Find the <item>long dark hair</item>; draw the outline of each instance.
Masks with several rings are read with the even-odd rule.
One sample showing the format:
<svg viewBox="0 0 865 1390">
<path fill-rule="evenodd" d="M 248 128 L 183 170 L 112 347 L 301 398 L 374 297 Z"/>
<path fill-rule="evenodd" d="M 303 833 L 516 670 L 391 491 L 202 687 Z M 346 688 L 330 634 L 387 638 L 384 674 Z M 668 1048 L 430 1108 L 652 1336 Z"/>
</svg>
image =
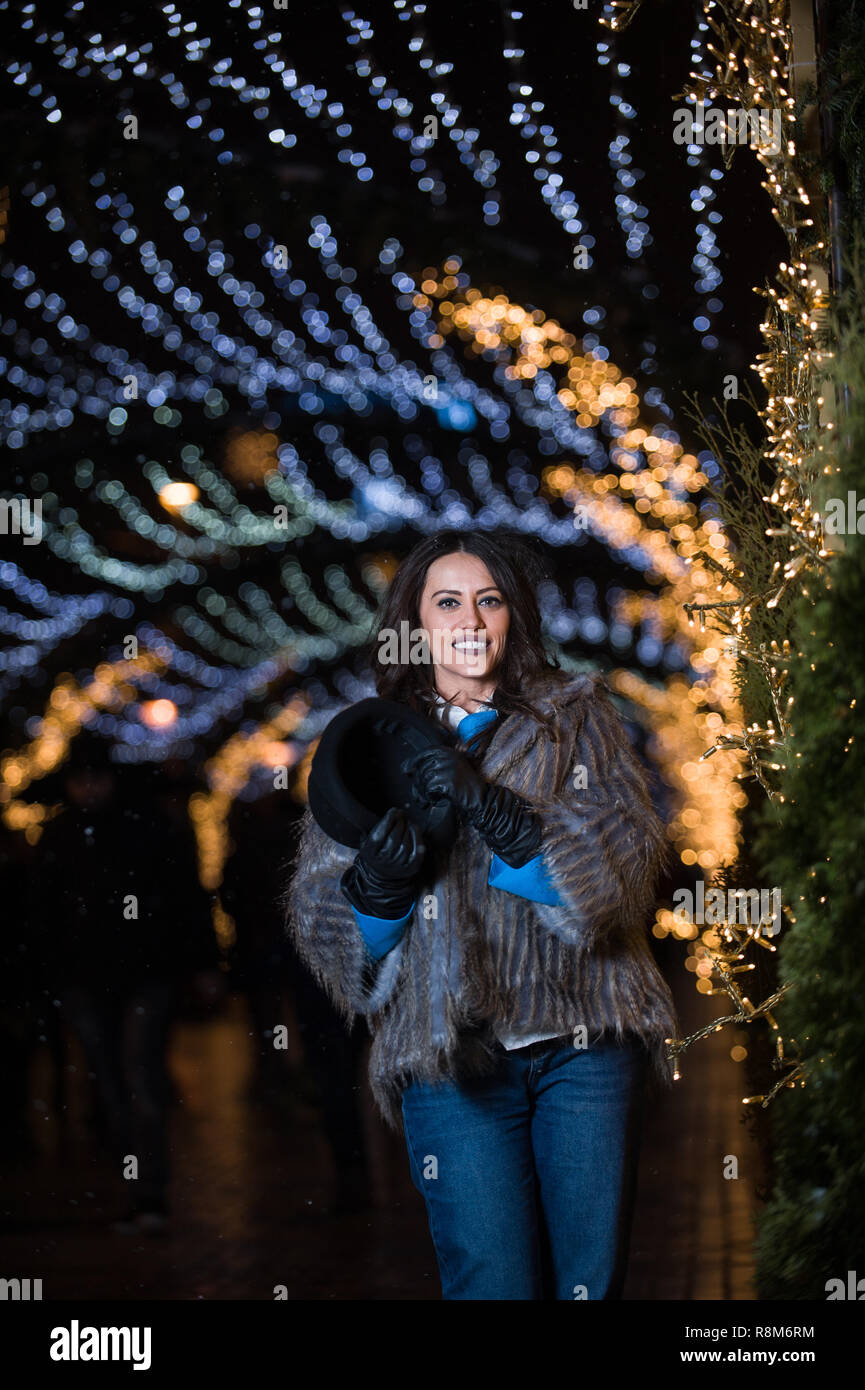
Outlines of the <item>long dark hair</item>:
<svg viewBox="0 0 865 1390">
<path fill-rule="evenodd" d="M 376 636 L 366 651 L 379 697 L 404 702 L 419 713 L 432 714 L 436 693 L 433 663 L 380 662 L 378 635 L 382 630 L 402 633 L 401 623 L 407 623 L 409 633 L 420 628 L 420 603 L 429 565 L 443 556 L 457 552 L 474 555 L 485 564 L 509 608 L 510 622 L 502 658 L 495 672 L 496 688 L 489 706 L 504 714 L 519 711 L 552 728 L 552 721 L 533 706 L 529 689 L 540 679 L 565 680 L 557 659 L 545 649 L 535 588 L 549 575 L 541 559 L 518 534 L 501 530 L 495 533 L 442 530 L 417 543 L 401 562 L 382 601 L 376 622 Z"/>
</svg>

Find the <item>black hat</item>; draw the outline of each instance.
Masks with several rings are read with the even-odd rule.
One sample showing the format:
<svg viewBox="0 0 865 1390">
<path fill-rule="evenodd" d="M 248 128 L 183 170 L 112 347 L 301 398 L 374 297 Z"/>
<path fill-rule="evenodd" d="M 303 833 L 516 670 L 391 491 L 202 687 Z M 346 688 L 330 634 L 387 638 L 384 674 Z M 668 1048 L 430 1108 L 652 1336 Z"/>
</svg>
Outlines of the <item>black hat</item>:
<svg viewBox="0 0 865 1390">
<path fill-rule="evenodd" d="M 448 848 L 453 842 L 459 825 L 452 803 L 442 800 L 425 807 L 412 797 L 412 780 L 402 770 L 402 763 L 413 754 L 435 748 L 455 746 L 455 739 L 437 720 L 418 714 L 404 704 L 370 697 L 353 704 L 333 718 L 324 731 L 312 761 L 307 788 L 310 809 L 318 824 L 334 841 L 358 849 L 367 834 L 392 806 L 403 809 L 431 848 Z"/>
</svg>

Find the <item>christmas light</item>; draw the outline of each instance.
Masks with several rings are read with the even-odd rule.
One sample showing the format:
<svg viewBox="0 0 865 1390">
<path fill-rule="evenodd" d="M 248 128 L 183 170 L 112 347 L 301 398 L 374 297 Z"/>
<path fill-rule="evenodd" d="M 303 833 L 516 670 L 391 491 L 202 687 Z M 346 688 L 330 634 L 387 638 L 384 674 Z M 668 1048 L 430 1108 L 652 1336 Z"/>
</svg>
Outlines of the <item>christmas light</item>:
<svg viewBox="0 0 865 1390">
<path fill-rule="evenodd" d="M 772 210 L 790 245 L 790 261 L 781 261 L 775 286 L 753 288 L 770 302 L 761 328 L 767 347 L 754 365 L 767 394 L 767 406 L 759 412 L 766 428 L 765 459 L 776 477 L 764 501 L 780 512 L 779 524 L 766 529 L 767 536 L 785 541 L 788 553 L 774 563 L 771 586 L 756 593 L 747 588 L 742 573 L 725 571 L 717 595 L 688 605 L 690 617 L 698 611 L 702 631 L 707 613 L 712 615 L 717 631 L 735 639 L 738 659 L 757 668 L 771 697 L 776 719 L 763 727 L 753 724 L 740 731 L 724 729 L 702 756 L 703 761 L 721 750 L 746 753 L 750 770 L 769 798 L 784 802 L 779 779 L 793 756 L 792 698 L 783 694 L 791 657 L 789 640 L 760 642 L 756 612 L 774 613 L 792 583 L 806 596 L 808 573 L 824 576 L 831 554 L 825 546 L 816 483 L 828 470 L 817 457 L 827 446 L 833 422 L 818 422 L 823 361 L 830 356 L 823 331 L 827 304 L 814 270 L 825 276 L 825 244 L 820 240 L 806 241 L 801 234 L 814 226 L 801 176 L 795 143 L 789 135 L 775 147 L 765 142 L 753 149 L 768 174 L 763 184 L 774 205 Z M 704 20 L 716 36 L 714 72 L 693 73 L 687 96 L 691 102 L 720 99 L 724 104 L 746 112 L 760 105 L 779 112 L 789 125 L 794 119 L 789 84 L 792 56 L 792 32 L 785 0 L 766 0 L 763 24 L 744 6 L 704 0 Z M 675 1055 L 723 1024 L 765 1017 L 777 1034 L 776 1057 L 782 1078 L 764 1095 L 746 1097 L 744 1103 L 767 1105 L 782 1088 L 804 1083 L 803 1069 L 797 1059 L 785 1059 L 783 1041 L 771 1011 L 786 987 L 756 1008 L 734 986 L 731 964 L 755 938 L 743 941 L 727 922 L 722 943 L 704 938 L 704 950 L 721 987 L 737 1006 L 737 1012 L 673 1044 Z M 639 9 L 639 0 L 612 0 L 617 13 L 610 27 L 625 28 Z"/>
</svg>

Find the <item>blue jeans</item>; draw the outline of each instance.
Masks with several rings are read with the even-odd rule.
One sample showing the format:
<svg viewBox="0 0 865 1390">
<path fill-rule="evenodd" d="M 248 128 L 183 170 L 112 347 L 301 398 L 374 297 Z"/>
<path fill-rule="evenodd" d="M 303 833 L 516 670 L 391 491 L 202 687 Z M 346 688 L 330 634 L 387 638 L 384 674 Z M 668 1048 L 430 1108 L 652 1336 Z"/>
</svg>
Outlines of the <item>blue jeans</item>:
<svg viewBox="0 0 865 1390">
<path fill-rule="evenodd" d="M 490 1076 L 432 1083 L 412 1081 L 402 1093 L 402 1109 L 412 1180 L 425 1202 L 445 1300 L 607 1300 L 620 1298 L 625 1275 L 650 1058 L 642 1041 L 629 1033 L 619 1045 L 612 1033 L 603 1033 L 585 1049 L 576 1049 L 570 1036 L 501 1053 L 498 1067 Z"/>
</svg>

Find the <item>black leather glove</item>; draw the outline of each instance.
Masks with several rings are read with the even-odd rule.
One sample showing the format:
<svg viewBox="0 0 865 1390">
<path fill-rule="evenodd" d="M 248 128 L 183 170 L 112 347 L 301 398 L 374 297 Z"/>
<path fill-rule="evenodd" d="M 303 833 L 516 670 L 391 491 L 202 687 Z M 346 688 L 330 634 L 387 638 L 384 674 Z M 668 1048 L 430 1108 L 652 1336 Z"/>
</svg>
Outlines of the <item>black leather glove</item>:
<svg viewBox="0 0 865 1390">
<path fill-rule="evenodd" d="M 430 750 L 415 755 L 403 764 L 403 770 L 412 777 L 414 791 L 421 801 L 429 802 L 444 798 L 450 801 L 497 855 L 512 867 L 520 868 L 540 853 L 541 833 L 539 820 L 529 805 L 509 788 L 496 786 L 482 777 L 458 750 L 443 748 Z"/>
<path fill-rule="evenodd" d="M 426 848 L 418 831 L 401 809 L 392 807 L 367 835 L 354 860 L 340 880 L 342 892 L 354 908 L 367 915 L 394 920 L 406 915 L 416 898 L 416 880 L 424 860 Z"/>
</svg>

